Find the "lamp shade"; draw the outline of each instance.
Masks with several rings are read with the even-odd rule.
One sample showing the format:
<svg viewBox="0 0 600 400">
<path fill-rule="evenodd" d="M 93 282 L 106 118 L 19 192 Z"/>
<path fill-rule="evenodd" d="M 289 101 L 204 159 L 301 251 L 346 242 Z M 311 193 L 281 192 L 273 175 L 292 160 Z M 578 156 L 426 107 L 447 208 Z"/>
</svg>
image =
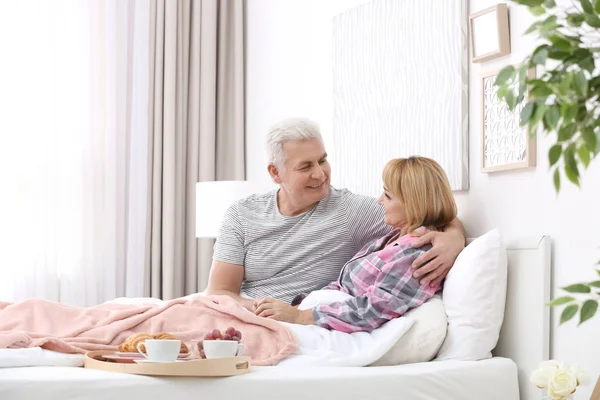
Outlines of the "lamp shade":
<svg viewBox="0 0 600 400">
<path fill-rule="evenodd" d="M 228 207 L 236 201 L 254 193 L 252 184 L 247 181 L 209 181 L 205 182 L 198 182 L 196 185 L 196 237 L 211 238 L 216 238 L 224 215 Z"/>
</svg>

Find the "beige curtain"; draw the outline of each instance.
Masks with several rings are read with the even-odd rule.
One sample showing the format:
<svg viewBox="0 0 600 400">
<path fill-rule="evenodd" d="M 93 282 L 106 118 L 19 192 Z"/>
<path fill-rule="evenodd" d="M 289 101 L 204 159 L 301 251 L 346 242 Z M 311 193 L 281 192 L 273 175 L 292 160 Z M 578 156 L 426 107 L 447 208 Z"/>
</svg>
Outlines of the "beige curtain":
<svg viewBox="0 0 600 400">
<path fill-rule="evenodd" d="M 195 183 L 201 181 L 244 179 L 244 0 L 152 0 L 150 14 L 150 86 L 149 157 L 150 163 L 148 220 L 145 272 L 145 295 L 165 299 L 175 298 L 203 290 L 206 286 L 212 255 L 213 240 L 197 240 L 195 236 Z"/>
</svg>

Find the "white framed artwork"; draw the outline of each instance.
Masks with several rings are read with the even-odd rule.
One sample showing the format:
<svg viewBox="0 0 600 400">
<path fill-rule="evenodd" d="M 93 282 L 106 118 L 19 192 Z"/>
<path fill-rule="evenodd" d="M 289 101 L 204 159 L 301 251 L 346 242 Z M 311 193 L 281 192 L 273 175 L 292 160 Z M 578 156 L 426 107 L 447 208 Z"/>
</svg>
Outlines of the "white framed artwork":
<svg viewBox="0 0 600 400">
<path fill-rule="evenodd" d="M 473 63 L 479 63 L 510 54 L 511 53 L 507 4 L 501 3 L 477 12 L 469 16 L 471 54 Z"/>
<path fill-rule="evenodd" d="M 504 100 L 499 99 L 497 95 L 497 88 L 494 84 L 499 70 L 482 75 L 482 105 L 481 168 L 482 172 L 494 172 L 533 167 L 536 167 L 536 137 L 529 137 L 527 127 L 520 127 L 520 113 L 527 102 L 527 96 L 511 112 Z M 535 69 L 531 67 L 528 71 L 529 78 L 535 78 Z"/>
<path fill-rule="evenodd" d="M 336 162 L 336 171 L 332 178 L 332 185 L 347 188 L 356 193 L 378 197 L 381 191 L 381 171 L 390 159 L 418 155 L 432 158 L 442 166 L 447 174 L 453 191 L 468 190 L 468 83 L 468 21 L 467 0 L 373 0 L 335 16 L 333 22 L 333 146 Z"/>
</svg>

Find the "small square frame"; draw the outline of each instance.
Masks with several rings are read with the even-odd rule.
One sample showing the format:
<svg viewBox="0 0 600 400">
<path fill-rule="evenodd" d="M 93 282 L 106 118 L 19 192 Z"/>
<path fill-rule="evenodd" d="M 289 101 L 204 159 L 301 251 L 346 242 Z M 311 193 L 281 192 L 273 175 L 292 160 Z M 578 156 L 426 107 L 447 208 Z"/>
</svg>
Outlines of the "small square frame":
<svg viewBox="0 0 600 400">
<path fill-rule="evenodd" d="M 479 63 L 491 60 L 500 57 L 509 55 L 511 52 L 508 13 L 508 9 L 506 3 L 500 3 L 496 5 L 482 10 L 472 14 L 469 17 L 470 47 L 473 63 Z"/>
</svg>

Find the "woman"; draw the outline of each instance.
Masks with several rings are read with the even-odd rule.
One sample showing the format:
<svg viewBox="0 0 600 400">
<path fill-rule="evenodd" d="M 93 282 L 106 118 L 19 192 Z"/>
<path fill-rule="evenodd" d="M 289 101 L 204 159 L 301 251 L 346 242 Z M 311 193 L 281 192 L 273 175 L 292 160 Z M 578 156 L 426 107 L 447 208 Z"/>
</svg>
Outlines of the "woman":
<svg viewBox="0 0 600 400">
<path fill-rule="evenodd" d="M 427 301 L 440 289 L 441 283 L 434 286 L 422 285 L 413 275 L 412 263 L 420 255 L 429 249 L 431 244 L 413 250 L 411 243 L 430 230 L 442 231 L 457 216 L 456 206 L 446 174 L 438 163 L 429 158 L 415 156 L 391 160 L 385 167 L 383 173 L 384 190 L 378 201 L 385 209 L 385 223 L 395 227 L 389 234 L 364 246 L 342 269 L 338 280 L 327 285 L 323 290 L 334 290 L 343 292 L 353 296 L 344 301 L 321 305 L 305 310 L 299 310 L 296 306 L 306 295 L 299 295 L 290 305 L 279 300 L 268 298 L 255 299 L 254 310 L 256 315 L 291 323 L 313 325 L 344 332 L 372 331 L 391 319 L 396 318 Z"/>
</svg>

